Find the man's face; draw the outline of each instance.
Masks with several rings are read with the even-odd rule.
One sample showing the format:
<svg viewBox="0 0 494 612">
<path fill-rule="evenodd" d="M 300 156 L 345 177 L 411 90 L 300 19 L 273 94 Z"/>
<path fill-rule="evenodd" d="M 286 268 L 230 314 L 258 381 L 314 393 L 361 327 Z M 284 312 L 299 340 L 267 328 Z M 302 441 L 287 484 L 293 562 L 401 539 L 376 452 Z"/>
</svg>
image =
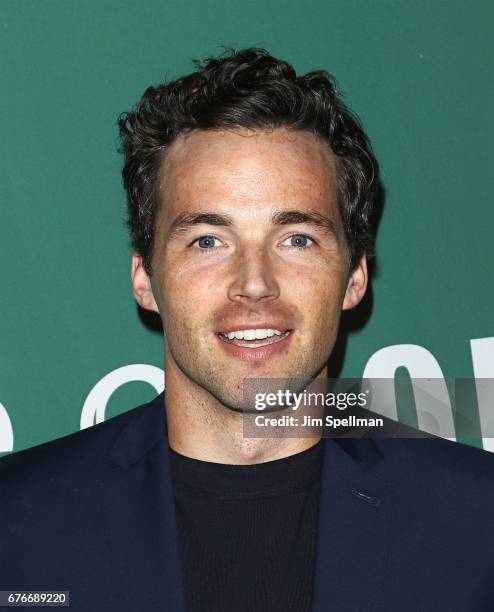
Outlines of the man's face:
<svg viewBox="0 0 494 612">
<path fill-rule="evenodd" d="M 348 250 L 338 209 L 337 177 L 334 157 L 328 147 L 308 132 L 291 132 L 280 128 L 269 131 L 198 131 L 176 140 L 168 150 L 160 175 L 161 206 L 157 217 L 151 279 L 145 278 L 152 290 L 145 301 L 134 285 L 134 291 L 145 307 L 160 310 L 165 334 L 165 369 L 178 368 L 189 384 L 199 386 L 227 407 L 238 410 L 242 407 L 244 378 L 307 378 L 325 375 L 325 365 L 335 343 L 341 309 L 353 307 L 362 298 L 366 280 L 365 259 L 350 275 Z M 134 257 L 139 279 L 144 275 L 139 258 Z"/>
</svg>

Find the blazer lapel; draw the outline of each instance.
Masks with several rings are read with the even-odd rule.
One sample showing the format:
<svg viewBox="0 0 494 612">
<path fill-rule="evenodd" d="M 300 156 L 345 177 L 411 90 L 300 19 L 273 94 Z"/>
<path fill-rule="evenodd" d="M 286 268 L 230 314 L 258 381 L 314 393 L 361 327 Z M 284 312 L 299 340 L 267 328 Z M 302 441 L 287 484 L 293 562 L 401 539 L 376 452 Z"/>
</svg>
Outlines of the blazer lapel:
<svg viewBox="0 0 494 612">
<path fill-rule="evenodd" d="M 134 417 L 127 421 L 110 452 L 107 478 L 101 481 L 99 495 L 104 529 L 117 590 L 116 597 L 120 597 L 118 610 L 126 611 L 145 610 L 172 610 L 176 612 L 185 612 L 185 604 L 178 534 L 175 516 L 175 507 L 169 467 L 169 454 L 163 393 L 152 402 L 139 410 Z"/>
<path fill-rule="evenodd" d="M 321 491 L 313 595 L 313 612 L 329 611 L 350 612 L 369 610 L 378 602 L 385 578 L 388 551 L 390 543 L 391 487 L 386 478 L 384 468 L 385 464 L 374 441 L 370 438 L 348 439 L 331 439 L 326 439 L 321 482 Z"/>
</svg>

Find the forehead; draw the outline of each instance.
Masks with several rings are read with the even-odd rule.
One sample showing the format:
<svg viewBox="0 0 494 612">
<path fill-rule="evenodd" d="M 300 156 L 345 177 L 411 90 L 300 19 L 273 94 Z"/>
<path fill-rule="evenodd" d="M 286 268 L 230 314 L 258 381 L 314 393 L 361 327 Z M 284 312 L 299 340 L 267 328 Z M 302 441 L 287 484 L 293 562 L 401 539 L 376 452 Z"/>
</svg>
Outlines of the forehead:
<svg viewBox="0 0 494 612">
<path fill-rule="evenodd" d="M 159 175 L 162 208 L 169 217 L 185 210 L 207 207 L 260 208 L 302 206 L 327 212 L 335 207 L 337 199 L 337 179 L 335 157 L 327 145 L 311 133 L 303 131 L 289 131 L 285 127 L 269 130 L 240 130 L 233 131 L 199 130 L 177 138 L 167 151 Z"/>
</svg>

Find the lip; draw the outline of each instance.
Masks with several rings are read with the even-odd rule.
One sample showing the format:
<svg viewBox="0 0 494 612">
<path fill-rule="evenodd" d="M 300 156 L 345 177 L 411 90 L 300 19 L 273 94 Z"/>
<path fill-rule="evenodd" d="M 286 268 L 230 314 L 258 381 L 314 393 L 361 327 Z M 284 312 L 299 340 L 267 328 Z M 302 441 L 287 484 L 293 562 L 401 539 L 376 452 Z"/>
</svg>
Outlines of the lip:
<svg viewBox="0 0 494 612">
<path fill-rule="evenodd" d="M 294 330 L 290 330 L 289 334 L 281 340 L 265 346 L 259 347 L 243 347 L 223 341 L 220 337 L 218 332 L 215 334 L 217 341 L 229 355 L 243 360 L 254 361 L 262 361 L 285 351 L 290 343 Z M 266 327 L 254 326 L 240 328 L 233 328 L 229 331 L 236 331 L 240 329 L 262 329 Z M 270 329 L 281 329 L 275 327 Z"/>
<path fill-rule="evenodd" d="M 226 335 L 231 332 L 247 330 L 256 329 L 275 329 L 279 331 L 284 332 L 291 329 L 283 324 L 281 324 L 274 322 L 263 322 L 255 324 L 250 323 L 245 325 L 240 323 L 229 327 L 215 330 L 215 334 L 221 333 Z"/>
</svg>

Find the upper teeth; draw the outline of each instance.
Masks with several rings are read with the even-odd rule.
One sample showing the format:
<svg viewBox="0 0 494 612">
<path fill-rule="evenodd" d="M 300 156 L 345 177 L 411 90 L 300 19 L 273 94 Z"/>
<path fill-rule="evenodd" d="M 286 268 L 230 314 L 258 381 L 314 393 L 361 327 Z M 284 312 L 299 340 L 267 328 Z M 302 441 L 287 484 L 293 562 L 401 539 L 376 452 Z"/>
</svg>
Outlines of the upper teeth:
<svg viewBox="0 0 494 612">
<path fill-rule="evenodd" d="M 229 332 L 227 335 L 229 339 L 234 339 L 232 338 L 249 340 L 260 339 L 264 339 L 267 337 L 271 337 L 274 335 L 281 335 L 284 333 L 275 329 L 251 329 L 247 330 L 241 330 Z"/>
</svg>

